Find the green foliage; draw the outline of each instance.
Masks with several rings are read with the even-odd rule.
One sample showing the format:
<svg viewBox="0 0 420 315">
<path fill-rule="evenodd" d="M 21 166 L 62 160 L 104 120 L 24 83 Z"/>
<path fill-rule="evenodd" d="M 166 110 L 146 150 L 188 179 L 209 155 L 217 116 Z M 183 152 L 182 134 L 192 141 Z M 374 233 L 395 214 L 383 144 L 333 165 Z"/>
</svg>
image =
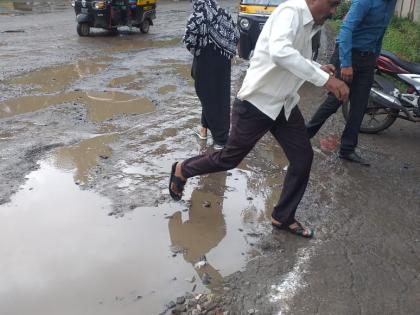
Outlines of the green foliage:
<svg viewBox="0 0 420 315">
<path fill-rule="evenodd" d="M 333 18 L 335 20 L 339 20 L 341 21 L 345 16 L 349 10 L 351 3 L 351 1 L 349 0 L 342 0 L 338 7 L 337 8 L 336 13 Z"/>
<path fill-rule="evenodd" d="M 420 62 L 420 24 L 413 22 L 406 18 L 399 18 L 394 16 L 388 28 L 384 38 L 382 48 L 393 52 L 398 55 L 404 59 L 415 62 Z"/>
<path fill-rule="evenodd" d="M 330 20 L 328 23 L 331 28 L 336 32 L 334 33 L 338 33 L 339 30 L 342 23 L 342 21 L 340 20 Z"/>
<path fill-rule="evenodd" d="M 394 16 L 385 34 L 383 41 L 382 49 L 390 51 L 396 54 L 406 60 L 414 62 L 420 62 L 420 24 L 409 20 L 408 18 L 401 18 Z M 338 19 L 329 21 L 329 24 L 336 33 L 338 32 L 342 22 L 343 21 Z"/>
</svg>

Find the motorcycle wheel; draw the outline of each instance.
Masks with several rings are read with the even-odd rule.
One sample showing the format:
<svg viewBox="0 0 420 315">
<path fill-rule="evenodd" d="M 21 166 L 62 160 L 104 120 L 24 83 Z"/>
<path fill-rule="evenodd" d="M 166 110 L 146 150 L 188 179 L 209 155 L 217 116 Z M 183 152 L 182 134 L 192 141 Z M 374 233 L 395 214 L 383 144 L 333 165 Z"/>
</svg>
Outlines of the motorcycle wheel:
<svg viewBox="0 0 420 315">
<path fill-rule="evenodd" d="M 395 109 L 385 108 L 373 102 L 369 98 L 369 102 L 365 113 L 363 119 L 360 129 L 361 133 L 371 134 L 375 134 L 388 128 L 394 123 L 400 110 Z M 349 120 L 350 110 L 351 107 L 350 100 L 342 105 L 342 112 L 346 122 Z"/>
<path fill-rule="evenodd" d="M 148 33 L 150 28 L 150 23 L 149 19 L 145 19 L 141 24 L 140 27 L 140 31 L 145 34 L 146 33 Z"/>
<path fill-rule="evenodd" d="M 84 37 L 84 36 L 88 36 L 90 32 L 90 28 L 89 24 L 85 23 L 78 23 L 77 26 L 77 31 L 78 35 Z"/>
</svg>

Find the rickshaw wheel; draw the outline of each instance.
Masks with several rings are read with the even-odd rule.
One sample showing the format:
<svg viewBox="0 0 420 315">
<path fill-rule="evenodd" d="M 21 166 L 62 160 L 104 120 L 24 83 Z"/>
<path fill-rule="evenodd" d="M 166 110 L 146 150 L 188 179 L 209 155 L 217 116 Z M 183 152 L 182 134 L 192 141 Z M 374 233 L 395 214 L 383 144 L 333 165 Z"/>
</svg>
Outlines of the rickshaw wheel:
<svg viewBox="0 0 420 315">
<path fill-rule="evenodd" d="M 149 19 L 145 19 L 142 23 L 139 28 L 142 33 L 148 33 L 150 28 L 150 23 Z"/>
<path fill-rule="evenodd" d="M 90 32 L 90 28 L 89 24 L 85 23 L 78 23 L 77 26 L 77 32 L 79 36 L 88 36 Z"/>
</svg>

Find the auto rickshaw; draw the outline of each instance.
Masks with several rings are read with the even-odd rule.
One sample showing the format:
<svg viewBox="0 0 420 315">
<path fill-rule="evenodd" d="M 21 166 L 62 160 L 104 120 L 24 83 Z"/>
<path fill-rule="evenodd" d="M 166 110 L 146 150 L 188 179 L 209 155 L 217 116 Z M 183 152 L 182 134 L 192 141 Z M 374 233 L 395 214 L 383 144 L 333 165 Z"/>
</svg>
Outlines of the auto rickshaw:
<svg viewBox="0 0 420 315">
<path fill-rule="evenodd" d="M 238 51 L 239 57 L 248 60 L 251 56 L 262 28 L 270 15 L 278 5 L 288 0 L 241 0 L 238 18 L 238 25 L 240 33 L 239 47 Z M 320 38 L 321 32 L 319 31 L 312 39 L 313 60 L 317 58 L 320 43 Z"/>
<path fill-rule="evenodd" d="M 142 33 L 148 33 L 151 24 L 153 26 L 153 21 L 156 17 L 156 0 L 72 0 L 72 5 L 75 11 L 77 24 L 77 33 L 81 36 L 88 36 L 90 32 L 90 28 L 102 28 L 116 32 L 120 26 L 138 27 Z"/>
</svg>

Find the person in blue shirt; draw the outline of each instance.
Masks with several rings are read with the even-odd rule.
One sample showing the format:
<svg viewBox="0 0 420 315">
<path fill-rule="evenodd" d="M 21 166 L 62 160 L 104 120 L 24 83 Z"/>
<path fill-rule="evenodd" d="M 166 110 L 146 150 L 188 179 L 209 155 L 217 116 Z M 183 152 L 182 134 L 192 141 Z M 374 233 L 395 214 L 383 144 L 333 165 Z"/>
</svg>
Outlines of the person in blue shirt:
<svg viewBox="0 0 420 315">
<path fill-rule="evenodd" d="M 336 48 L 331 58 L 331 62 L 336 68 L 336 75 L 342 78 L 350 86 L 350 97 L 351 107 L 350 116 L 342 133 L 339 157 L 350 161 L 369 166 L 369 162 L 355 152 L 358 140 L 358 134 L 368 102 L 370 90 L 373 82 L 375 64 L 381 49 L 383 36 L 395 10 L 396 0 L 353 0 L 349 10 L 343 22 L 336 40 Z M 327 98 L 320 106 L 306 126 L 310 139 L 314 136 L 330 116 L 335 113 L 342 103 L 333 94 L 329 93 Z"/>
</svg>

